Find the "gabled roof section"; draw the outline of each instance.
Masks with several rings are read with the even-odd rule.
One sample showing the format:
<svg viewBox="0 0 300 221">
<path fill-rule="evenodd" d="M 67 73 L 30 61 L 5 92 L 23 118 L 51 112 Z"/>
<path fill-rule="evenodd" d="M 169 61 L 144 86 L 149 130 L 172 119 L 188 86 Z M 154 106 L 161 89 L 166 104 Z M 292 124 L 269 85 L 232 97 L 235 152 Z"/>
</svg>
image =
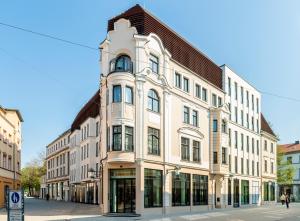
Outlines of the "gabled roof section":
<svg viewBox="0 0 300 221">
<path fill-rule="evenodd" d="M 113 18 L 108 21 L 108 31 L 114 30 L 114 22 L 121 18 L 128 19 L 131 23 L 131 25 L 135 27 L 140 35 L 149 35 L 150 33 L 154 33 L 160 37 L 164 45 L 171 54 L 173 59 L 177 62 L 181 64 L 213 84 L 218 88 L 222 89 L 222 72 L 221 68 L 217 65 L 205 55 L 180 36 L 174 31 L 154 16 L 149 12 L 144 9 L 139 5 L 134 6 L 123 13 Z"/>
<path fill-rule="evenodd" d="M 288 144 L 278 145 L 278 152 L 285 154 L 291 153 L 300 152 L 300 146 L 299 141 L 294 143 Z"/>
<path fill-rule="evenodd" d="M 100 90 L 98 90 L 94 95 L 83 107 L 77 115 L 73 122 L 71 126 L 71 132 L 72 132 L 77 129 L 79 129 L 81 124 L 89 117 L 94 118 L 98 116 L 100 112 Z"/>
<path fill-rule="evenodd" d="M 275 133 L 274 133 L 269 124 L 262 113 L 261 114 L 261 130 L 268 133 L 273 136 L 276 137 Z"/>
</svg>

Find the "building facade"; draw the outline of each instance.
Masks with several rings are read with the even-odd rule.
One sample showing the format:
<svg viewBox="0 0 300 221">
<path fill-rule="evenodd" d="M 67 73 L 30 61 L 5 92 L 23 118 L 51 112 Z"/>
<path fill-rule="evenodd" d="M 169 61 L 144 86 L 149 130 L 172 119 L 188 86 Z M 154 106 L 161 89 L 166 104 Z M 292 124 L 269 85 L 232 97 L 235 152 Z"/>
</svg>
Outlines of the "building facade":
<svg viewBox="0 0 300 221">
<path fill-rule="evenodd" d="M 23 119 L 19 111 L 15 109 L 11 109 L 5 108 L 0 106 L 0 208 L 5 206 L 6 200 L 6 193 L 8 189 L 19 189 L 21 186 L 20 180 L 21 150 L 22 139 L 21 132 L 21 126 Z"/>
<path fill-rule="evenodd" d="M 220 67 L 205 55 L 146 10 L 137 5 L 108 21 L 108 30 L 107 35 L 100 45 L 100 64 L 101 68 L 100 89 L 84 106 L 77 115 L 69 131 L 70 171 L 70 199 L 75 202 L 93 203 L 99 204 L 102 213 L 134 213 L 138 214 L 155 213 L 162 214 L 179 212 L 202 211 L 217 208 L 255 206 L 275 201 L 273 190 L 276 185 L 276 153 L 272 147 L 276 146 L 277 139 L 261 112 L 261 93 L 225 65 Z M 263 150 L 266 141 L 268 148 Z"/>
<path fill-rule="evenodd" d="M 100 99 L 99 90 L 96 93 L 80 111 L 73 122 L 71 129 L 70 142 L 71 140 L 70 149 L 70 175 L 71 197 L 71 201 L 92 204 L 99 204 L 100 184 L 99 178 L 100 158 L 100 120 L 99 111 Z M 95 171 L 90 175 L 90 170 Z"/>
<path fill-rule="evenodd" d="M 278 151 L 284 154 L 282 161 L 288 161 L 294 168 L 294 176 L 293 183 L 290 185 L 280 185 L 278 189 L 279 194 L 285 193 L 290 195 L 292 201 L 300 202 L 300 142 L 298 141 L 293 142 L 295 143 L 279 145 L 278 147 Z"/>
<path fill-rule="evenodd" d="M 225 65 L 219 67 L 212 61 L 151 14 L 138 5 L 108 21 L 108 35 L 100 45 L 101 55 L 101 84 L 100 89 L 101 105 L 100 112 L 101 120 L 100 141 L 102 159 L 101 170 L 102 183 L 101 190 L 102 194 L 101 211 L 105 213 L 167 213 L 253 205 L 259 205 L 270 201 L 275 202 L 275 193 L 272 192 L 276 183 L 276 152 L 262 151 L 262 142 L 274 146 L 277 141 L 276 136 L 263 128 L 267 122 L 262 122 L 261 105 L 261 96 L 259 92 Z M 267 170 L 262 170 L 264 161 L 267 161 Z"/>
<path fill-rule="evenodd" d="M 57 200 L 69 201 L 69 184 L 70 164 L 69 160 L 70 158 L 69 153 L 70 149 L 70 130 L 68 130 L 63 133 L 46 147 L 46 158 L 47 174 L 46 172 L 47 179 L 46 183 L 47 187 L 47 193 L 49 194 L 49 198 Z"/>
</svg>

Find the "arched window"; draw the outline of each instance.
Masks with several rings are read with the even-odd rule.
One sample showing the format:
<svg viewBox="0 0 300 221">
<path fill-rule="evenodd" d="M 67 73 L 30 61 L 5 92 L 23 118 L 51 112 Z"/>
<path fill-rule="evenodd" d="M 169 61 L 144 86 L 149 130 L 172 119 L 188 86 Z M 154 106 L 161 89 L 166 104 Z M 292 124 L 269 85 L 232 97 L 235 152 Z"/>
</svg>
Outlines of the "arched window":
<svg viewBox="0 0 300 221">
<path fill-rule="evenodd" d="M 111 72 L 115 71 L 124 72 L 122 71 L 127 71 L 132 72 L 132 63 L 130 57 L 126 55 L 121 55 L 115 59 L 111 61 Z"/>
<path fill-rule="evenodd" d="M 150 91 L 149 89 L 148 96 L 148 109 L 149 109 L 155 112 L 159 112 L 159 98 L 157 94 L 157 92 L 152 89 Z"/>
</svg>

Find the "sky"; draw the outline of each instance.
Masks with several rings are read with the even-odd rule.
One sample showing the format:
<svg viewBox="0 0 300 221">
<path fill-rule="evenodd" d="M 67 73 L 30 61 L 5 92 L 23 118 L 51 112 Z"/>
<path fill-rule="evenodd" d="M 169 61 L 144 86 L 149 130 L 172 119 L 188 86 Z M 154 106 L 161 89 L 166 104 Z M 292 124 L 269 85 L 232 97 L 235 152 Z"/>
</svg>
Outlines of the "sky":
<svg viewBox="0 0 300 221">
<path fill-rule="evenodd" d="M 156 0 L 112 0 L 108 1 L 92 0 L 87 1 L 71 0 L 51 0 L 46 1 L 34 0 L 21 1 L 11 0 L 1 2 L 0 11 L 0 23 L 6 23 L 97 48 L 106 35 L 107 20 L 133 6 L 138 3 L 146 8 L 199 49 L 219 65 L 226 64 L 232 69 L 262 92 L 262 111 L 274 130 L 279 135 L 280 143 L 288 143 L 300 139 L 300 94 L 299 90 L 300 74 L 299 62 L 300 54 L 300 1 L 284 0 L 251 0 L 245 1 L 225 0 L 187 0 L 183 1 L 167 0 L 162 1 Z M 70 127 L 78 111 L 96 91 L 99 85 L 100 68 L 98 51 L 68 44 L 6 27 L 0 24 L 0 105 L 11 108 L 16 108 L 20 110 L 24 119 L 23 127 L 22 167 L 39 155 L 53 139 Z"/>
</svg>

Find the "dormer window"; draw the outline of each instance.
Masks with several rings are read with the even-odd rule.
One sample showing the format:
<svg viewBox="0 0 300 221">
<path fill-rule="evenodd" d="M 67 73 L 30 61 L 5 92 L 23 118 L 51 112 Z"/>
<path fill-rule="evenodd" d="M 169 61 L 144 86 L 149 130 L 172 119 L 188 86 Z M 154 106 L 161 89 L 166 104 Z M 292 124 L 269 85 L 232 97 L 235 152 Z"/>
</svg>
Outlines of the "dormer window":
<svg viewBox="0 0 300 221">
<path fill-rule="evenodd" d="M 132 72 L 132 63 L 130 57 L 126 55 L 121 55 L 111 61 L 111 65 L 110 70 L 112 72 Z"/>
</svg>

